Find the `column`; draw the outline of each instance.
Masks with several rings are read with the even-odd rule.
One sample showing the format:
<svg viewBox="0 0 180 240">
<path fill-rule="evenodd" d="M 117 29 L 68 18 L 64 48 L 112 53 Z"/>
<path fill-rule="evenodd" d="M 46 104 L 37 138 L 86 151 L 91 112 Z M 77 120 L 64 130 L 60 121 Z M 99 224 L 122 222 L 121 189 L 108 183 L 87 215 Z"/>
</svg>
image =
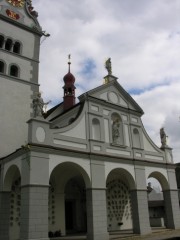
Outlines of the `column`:
<svg viewBox="0 0 180 240">
<path fill-rule="evenodd" d="M 134 233 L 142 234 L 146 234 L 151 232 L 149 217 L 148 202 L 147 195 L 147 191 L 145 190 L 133 190 L 135 191 L 131 191 L 131 197 L 132 211 L 133 229 Z"/>
<path fill-rule="evenodd" d="M 48 237 L 48 200 L 49 186 L 31 185 L 26 185 L 28 186 L 23 186 L 21 190 L 21 221 L 20 238 L 21 240 L 28 239 L 35 239 L 39 240 L 41 239 L 46 240 L 50 239 Z"/>
<path fill-rule="evenodd" d="M 0 239 L 5 240 L 9 240 L 9 225 L 10 209 L 10 192 L 0 192 Z"/>
<path fill-rule="evenodd" d="M 151 232 L 150 222 L 149 217 L 148 200 L 147 195 L 146 178 L 145 173 L 145 167 L 140 165 L 135 165 L 134 169 L 135 173 L 136 184 L 137 188 L 130 192 L 132 193 L 131 194 L 132 210 L 133 226 L 134 233 L 143 234 L 147 234 Z"/>
<path fill-rule="evenodd" d="M 164 191 L 163 191 L 165 207 L 166 217 L 166 227 L 172 229 L 176 229 L 180 228 L 180 210 L 179 205 L 178 190 L 166 190 Z"/>
<path fill-rule="evenodd" d="M 87 239 L 90 240 L 109 240 L 109 235 L 107 231 L 107 218 L 106 197 L 106 186 L 105 173 L 105 169 L 103 161 L 91 160 L 91 178 L 92 176 L 91 188 L 87 189 L 86 191 L 87 213 Z"/>
<path fill-rule="evenodd" d="M 48 236 L 49 225 L 48 216 L 48 211 L 49 189 L 49 156 L 41 152 L 34 152 L 29 150 L 22 159 L 22 164 L 21 187 L 21 217 L 20 236 L 20 240 L 41 240 L 41 239 L 45 240 L 49 239 Z"/>
<path fill-rule="evenodd" d="M 87 238 L 89 240 L 109 240 L 109 235 L 107 231 L 107 218 L 106 199 L 106 189 L 87 189 L 86 196 L 87 200 L 87 227 L 88 231 Z"/>
<path fill-rule="evenodd" d="M 166 227 L 168 228 L 175 229 L 180 228 L 180 215 L 179 200 L 177 186 L 175 172 L 175 168 L 172 164 L 171 166 L 168 166 L 167 170 L 168 180 L 168 184 L 167 188 L 163 190 L 164 200 L 166 216 Z"/>
</svg>

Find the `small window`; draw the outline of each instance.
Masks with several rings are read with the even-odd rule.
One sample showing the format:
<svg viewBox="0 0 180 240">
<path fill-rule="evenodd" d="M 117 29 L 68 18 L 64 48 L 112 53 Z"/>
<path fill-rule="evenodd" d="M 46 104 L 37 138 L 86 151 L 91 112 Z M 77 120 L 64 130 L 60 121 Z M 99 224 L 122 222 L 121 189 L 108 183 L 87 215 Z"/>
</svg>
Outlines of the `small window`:
<svg viewBox="0 0 180 240">
<path fill-rule="evenodd" d="M 4 73 L 5 71 L 5 66 L 4 62 L 0 61 L 0 73 Z"/>
<path fill-rule="evenodd" d="M 7 39 L 5 46 L 5 49 L 9 51 L 11 50 L 12 46 L 13 43 L 11 39 Z"/>
<path fill-rule="evenodd" d="M 2 48 L 4 43 L 4 36 L 0 35 L 0 48 Z"/>
<path fill-rule="evenodd" d="M 16 65 L 12 65 L 10 68 L 10 74 L 11 76 L 18 77 L 19 75 L 19 70 L 17 66 Z"/>
<path fill-rule="evenodd" d="M 21 44 L 19 42 L 15 42 L 13 49 L 13 52 L 19 54 L 20 54 L 21 48 Z"/>
</svg>

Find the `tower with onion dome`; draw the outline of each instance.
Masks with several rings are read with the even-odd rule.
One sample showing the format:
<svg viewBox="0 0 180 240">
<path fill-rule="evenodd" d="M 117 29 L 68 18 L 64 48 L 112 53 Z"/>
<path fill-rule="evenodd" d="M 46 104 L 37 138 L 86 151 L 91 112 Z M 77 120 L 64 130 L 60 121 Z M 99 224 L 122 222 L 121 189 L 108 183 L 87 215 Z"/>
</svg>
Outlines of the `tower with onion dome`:
<svg viewBox="0 0 180 240">
<path fill-rule="evenodd" d="M 68 110 L 69 109 L 75 105 L 75 90 L 76 88 L 74 84 L 75 82 L 75 78 L 73 74 L 72 74 L 70 70 L 71 63 L 70 54 L 69 56 L 69 60 L 68 64 L 69 66 L 68 73 L 64 76 L 63 81 L 64 79 L 64 88 L 63 86 L 64 92 L 64 102 L 63 107 L 64 105 L 64 111 Z"/>
</svg>

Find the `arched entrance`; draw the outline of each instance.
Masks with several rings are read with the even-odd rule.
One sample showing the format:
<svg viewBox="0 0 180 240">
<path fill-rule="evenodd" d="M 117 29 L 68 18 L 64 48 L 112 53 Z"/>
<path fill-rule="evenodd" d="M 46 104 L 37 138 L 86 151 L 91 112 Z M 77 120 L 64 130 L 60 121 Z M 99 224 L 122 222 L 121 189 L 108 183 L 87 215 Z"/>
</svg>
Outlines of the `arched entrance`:
<svg viewBox="0 0 180 240">
<path fill-rule="evenodd" d="M 12 240 L 19 239 L 20 237 L 20 219 L 21 199 L 21 177 L 20 172 L 17 166 L 13 165 L 7 171 L 4 181 L 4 191 L 9 195 L 7 201 L 9 205 L 9 239 Z"/>
<path fill-rule="evenodd" d="M 134 181 L 132 177 L 126 170 L 122 169 L 115 169 L 109 173 L 106 183 L 107 189 L 107 210 L 108 228 L 108 232 L 123 230 L 128 229 L 133 229 L 132 214 L 131 197 L 130 190 L 133 189 L 134 185 Z"/>
<path fill-rule="evenodd" d="M 52 239 L 52 237 L 57 237 L 61 235 L 64 235 L 80 233 L 86 233 L 87 231 L 86 201 L 86 187 L 88 179 L 87 173 L 79 166 L 73 163 L 62 163 L 55 167 L 51 174 L 50 179 L 49 202 L 49 235 Z"/>
<path fill-rule="evenodd" d="M 67 233 L 87 232 L 87 228 L 86 199 L 86 190 L 85 184 L 82 177 L 79 175 L 77 176 L 72 178 L 66 183 L 65 190 L 65 215 L 66 223 L 65 221 L 66 229 L 66 233 L 69 234 Z"/>
<path fill-rule="evenodd" d="M 166 206 L 165 201 L 166 196 L 164 193 L 165 190 L 169 189 L 169 186 L 167 181 L 165 177 L 162 173 L 155 171 L 150 174 L 147 180 L 147 187 L 148 201 L 149 215 L 150 221 L 150 225 L 152 228 L 155 227 L 166 227 L 168 226 L 167 221 Z"/>
</svg>

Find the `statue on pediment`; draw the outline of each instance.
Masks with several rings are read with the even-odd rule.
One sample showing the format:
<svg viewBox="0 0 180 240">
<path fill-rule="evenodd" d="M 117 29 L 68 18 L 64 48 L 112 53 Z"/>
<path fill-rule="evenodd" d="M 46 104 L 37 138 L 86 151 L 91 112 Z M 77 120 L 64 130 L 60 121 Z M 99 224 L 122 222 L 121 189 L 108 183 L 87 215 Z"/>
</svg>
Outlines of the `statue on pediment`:
<svg viewBox="0 0 180 240">
<path fill-rule="evenodd" d="M 111 58 L 108 58 L 105 63 L 105 67 L 107 70 L 108 71 L 108 75 L 112 75 L 112 69 Z"/>
<path fill-rule="evenodd" d="M 48 101 L 46 104 L 44 101 L 42 97 L 41 98 L 41 94 L 42 93 L 38 92 L 37 96 L 34 100 L 33 98 L 33 116 L 35 117 L 39 117 L 37 116 L 42 117 L 43 117 L 45 113 L 44 108 L 44 107 L 48 105 L 51 101 Z"/>
<path fill-rule="evenodd" d="M 160 129 L 160 137 L 162 146 L 160 147 L 164 147 L 167 146 L 167 136 L 163 127 Z"/>
</svg>

